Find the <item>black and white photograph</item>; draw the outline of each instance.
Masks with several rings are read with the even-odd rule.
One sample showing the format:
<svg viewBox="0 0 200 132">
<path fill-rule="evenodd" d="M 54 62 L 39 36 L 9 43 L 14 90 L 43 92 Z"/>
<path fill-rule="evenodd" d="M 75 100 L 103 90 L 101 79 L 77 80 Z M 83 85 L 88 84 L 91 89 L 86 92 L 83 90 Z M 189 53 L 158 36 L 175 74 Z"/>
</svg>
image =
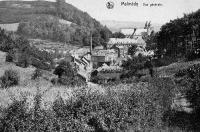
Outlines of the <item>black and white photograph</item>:
<svg viewBox="0 0 200 132">
<path fill-rule="evenodd" d="M 200 132 L 200 0 L 0 0 L 0 132 Z"/>
</svg>

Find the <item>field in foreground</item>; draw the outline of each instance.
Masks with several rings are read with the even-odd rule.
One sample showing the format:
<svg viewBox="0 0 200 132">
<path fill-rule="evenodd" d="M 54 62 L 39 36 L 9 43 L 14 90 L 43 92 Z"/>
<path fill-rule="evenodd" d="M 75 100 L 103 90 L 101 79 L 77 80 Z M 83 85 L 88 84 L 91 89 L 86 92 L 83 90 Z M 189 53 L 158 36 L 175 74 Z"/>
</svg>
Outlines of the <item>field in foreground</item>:
<svg viewBox="0 0 200 132">
<path fill-rule="evenodd" d="M 131 129 L 133 131 L 157 131 L 166 129 L 162 118 L 165 111 L 169 109 L 172 102 L 173 92 L 173 86 L 168 85 L 167 87 L 163 87 L 162 83 L 169 80 L 152 80 L 152 82 L 146 83 L 120 84 L 121 85 L 93 88 L 95 87 L 78 87 L 72 88 L 45 85 L 47 88 L 41 85 L 41 81 L 36 81 L 36 87 L 12 87 L 5 90 L 1 90 L 1 95 L 4 95 L 4 99 L 9 105 L 2 107 L 2 114 L 1 125 L 5 125 L 2 130 L 17 130 L 26 131 L 28 127 L 35 131 L 42 131 L 46 130 L 53 131 L 83 131 L 123 131 Z M 44 120 L 46 121 L 41 124 L 39 122 L 43 121 Z M 5 124 L 6 120 L 8 124 Z M 38 127 L 35 127 L 36 123 Z M 21 115 L 25 116 L 20 117 Z M 151 83 L 156 82 L 158 83 Z"/>
<path fill-rule="evenodd" d="M 1 89 L 0 94 L 1 114 L 0 125 L 1 131 L 25 131 L 29 130 L 38 131 L 188 131 L 187 127 L 192 127 L 190 126 L 181 127 L 169 126 L 170 123 L 168 119 L 173 117 L 173 113 L 168 113 L 171 109 L 175 95 L 177 91 L 177 87 L 170 76 L 163 78 L 149 78 L 147 81 L 127 84 L 120 84 L 104 86 L 94 85 L 79 87 L 70 87 L 53 85 L 48 78 L 44 77 L 34 80 L 30 79 L 35 67 L 23 68 L 18 67 L 10 63 L 1 64 L 0 75 L 2 75 L 5 70 L 11 68 L 18 71 L 21 77 L 21 81 L 19 86 L 11 87 L 7 89 Z M 176 71 L 181 68 L 185 68 L 193 64 L 199 63 L 199 60 L 187 63 L 177 63 L 164 67 L 158 68 L 158 73 L 171 73 Z M 184 119 L 179 118 L 175 120 L 180 121 Z"/>
</svg>

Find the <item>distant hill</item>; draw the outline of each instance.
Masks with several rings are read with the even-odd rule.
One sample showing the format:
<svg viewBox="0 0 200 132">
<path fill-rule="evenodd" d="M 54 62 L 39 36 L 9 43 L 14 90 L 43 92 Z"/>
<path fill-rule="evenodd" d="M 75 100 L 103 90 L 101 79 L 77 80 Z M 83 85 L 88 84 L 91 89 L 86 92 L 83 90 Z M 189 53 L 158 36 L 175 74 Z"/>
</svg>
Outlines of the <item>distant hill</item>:
<svg viewBox="0 0 200 132">
<path fill-rule="evenodd" d="M 17 23 L 27 21 L 29 21 L 30 18 L 36 17 L 42 15 L 48 15 L 57 16 L 64 20 L 66 20 L 77 24 L 80 25 L 88 27 L 93 27 L 96 25 L 94 24 L 100 25 L 98 21 L 97 21 L 86 13 L 87 12 L 83 12 L 72 5 L 65 3 L 61 5 L 60 4 L 58 8 L 58 5 L 56 2 L 42 1 L 0 1 L 0 23 L 2 24 L 13 23 Z M 59 7 L 61 10 L 57 11 Z"/>
<path fill-rule="evenodd" d="M 102 26 L 103 25 L 106 25 L 112 32 L 116 32 L 120 31 L 121 28 L 144 28 L 145 24 L 145 22 L 128 21 L 120 21 L 108 20 L 105 20 L 101 21 Z M 154 26 L 154 31 L 157 31 L 155 32 L 159 31 L 161 26 L 163 25 L 160 24 L 152 23 L 153 28 Z"/>
<path fill-rule="evenodd" d="M 39 1 L 0 1 L 0 24 L 19 23 L 18 33 L 22 35 L 26 36 L 30 38 L 36 38 L 47 39 L 55 41 L 65 42 L 78 45 L 89 45 L 89 39 L 90 33 L 92 30 L 95 40 L 93 45 L 99 45 L 107 41 L 108 37 L 105 33 L 112 33 L 107 28 L 102 25 L 96 20 L 89 15 L 89 14 L 78 9 L 72 5 L 64 2 L 64 0 L 60 0 L 59 2 Z M 5 27 L 5 25 L 2 26 Z"/>
</svg>

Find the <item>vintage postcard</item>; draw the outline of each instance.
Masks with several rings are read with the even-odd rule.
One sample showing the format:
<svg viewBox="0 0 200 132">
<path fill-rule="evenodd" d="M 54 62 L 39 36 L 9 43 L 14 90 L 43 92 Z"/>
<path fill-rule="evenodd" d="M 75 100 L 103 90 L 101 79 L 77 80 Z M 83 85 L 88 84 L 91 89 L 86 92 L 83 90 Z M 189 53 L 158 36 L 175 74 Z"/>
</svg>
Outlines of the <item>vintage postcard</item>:
<svg viewBox="0 0 200 132">
<path fill-rule="evenodd" d="M 200 131 L 200 34 L 200 0 L 0 0 L 0 132 L 114 132 L 185 132 L 192 131 L 196 132 Z"/>
</svg>

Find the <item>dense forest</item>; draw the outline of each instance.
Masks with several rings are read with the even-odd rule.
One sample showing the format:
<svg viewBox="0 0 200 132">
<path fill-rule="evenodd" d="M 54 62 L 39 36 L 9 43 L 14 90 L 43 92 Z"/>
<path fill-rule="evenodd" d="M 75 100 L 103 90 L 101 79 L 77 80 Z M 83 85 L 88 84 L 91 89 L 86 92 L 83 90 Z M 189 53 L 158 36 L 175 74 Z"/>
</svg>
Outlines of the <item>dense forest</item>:
<svg viewBox="0 0 200 132">
<path fill-rule="evenodd" d="M 83 12 L 71 5 L 66 3 L 62 0 L 57 0 L 56 2 L 38 1 L 0 1 L 0 23 L 20 23 L 18 32 L 22 35 L 26 35 L 27 37 L 36 38 L 49 39 L 55 41 L 59 41 L 73 44 L 84 45 L 89 45 L 89 39 L 92 33 L 94 39 L 93 41 L 94 45 L 106 44 L 111 33 L 108 28 L 101 25 L 98 21 L 91 17 L 85 12 Z M 71 22 L 71 24 L 66 24 L 60 23 L 60 20 Z"/>
<path fill-rule="evenodd" d="M 189 56 L 187 55 L 193 56 L 197 55 L 198 57 L 200 46 L 200 10 L 196 11 L 189 14 L 183 14 L 185 15 L 181 18 L 178 18 L 174 20 L 172 20 L 161 27 L 161 31 L 160 31 L 152 37 L 154 40 L 154 42 L 157 42 L 157 51 L 159 55 L 164 54 L 167 56 L 175 57 L 184 56 Z"/>
</svg>

